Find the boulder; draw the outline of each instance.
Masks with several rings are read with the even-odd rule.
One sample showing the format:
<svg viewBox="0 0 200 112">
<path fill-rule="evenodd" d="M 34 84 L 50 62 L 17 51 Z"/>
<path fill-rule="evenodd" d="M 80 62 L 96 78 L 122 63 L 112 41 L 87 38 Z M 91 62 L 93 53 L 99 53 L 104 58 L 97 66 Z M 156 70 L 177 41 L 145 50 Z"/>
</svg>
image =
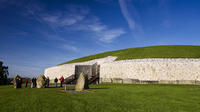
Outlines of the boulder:
<svg viewBox="0 0 200 112">
<path fill-rule="evenodd" d="M 22 78 L 18 75 L 16 75 L 13 80 L 13 81 L 14 88 L 19 88 L 17 85 L 17 80 L 21 79 Z"/>
<path fill-rule="evenodd" d="M 75 88 L 75 91 L 83 91 L 84 89 L 85 82 L 85 78 L 83 74 L 84 73 L 81 73 L 78 78 Z"/>
<path fill-rule="evenodd" d="M 46 79 L 44 75 L 40 75 L 37 79 L 36 81 L 37 85 L 37 88 L 44 88 L 45 86 L 45 81 Z"/>
</svg>

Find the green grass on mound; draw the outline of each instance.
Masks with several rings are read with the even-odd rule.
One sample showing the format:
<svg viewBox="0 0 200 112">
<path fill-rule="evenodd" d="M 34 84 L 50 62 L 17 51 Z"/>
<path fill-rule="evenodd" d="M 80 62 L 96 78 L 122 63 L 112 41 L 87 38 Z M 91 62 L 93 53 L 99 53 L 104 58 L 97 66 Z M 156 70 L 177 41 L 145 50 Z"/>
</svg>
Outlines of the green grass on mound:
<svg viewBox="0 0 200 112">
<path fill-rule="evenodd" d="M 102 58 L 109 56 L 115 56 L 119 57 L 115 60 L 119 60 L 136 59 L 153 58 L 200 58 L 200 46 L 182 45 L 173 45 L 169 46 L 156 46 L 146 47 L 132 48 L 120 50 L 108 52 L 92 55 L 76 59 L 63 63 L 60 65 L 65 64 L 71 63 L 82 62 L 87 61 L 95 59 Z"/>
<path fill-rule="evenodd" d="M 33 88 L 15 89 L 10 86 L 0 86 L 0 112 L 200 112 L 200 87 L 192 85 L 129 85 L 123 84 L 125 85 L 119 84 L 102 84 L 98 85 L 90 85 L 89 91 L 94 91 L 91 93 L 75 93 L 77 94 L 63 92 L 63 88 L 45 88 L 41 89 Z M 72 89 L 73 87 L 67 88 Z"/>
</svg>

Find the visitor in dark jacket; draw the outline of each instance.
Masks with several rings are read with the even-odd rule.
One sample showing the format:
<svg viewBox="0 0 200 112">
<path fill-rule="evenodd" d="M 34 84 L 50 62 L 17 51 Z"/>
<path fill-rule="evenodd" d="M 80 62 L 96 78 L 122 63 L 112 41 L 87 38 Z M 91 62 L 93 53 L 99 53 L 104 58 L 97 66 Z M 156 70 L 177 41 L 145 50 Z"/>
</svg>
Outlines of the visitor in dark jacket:
<svg viewBox="0 0 200 112">
<path fill-rule="evenodd" d="M 20 77 L 18 82 L 19 86 L 17 87 L 21 88 L 22 86 L 22 79 Z"/>
<path fill-rule="evenodd" d="M 32 81 L 33 85 L 33 88 L 37 87 L 36 86 L 36 78 L 33 77 Z"/>
<path fill-rule="evenodd" d="M 34 77 L 32 78 L 33 88 L 35 87 L 35 78 Z"/>
<path fill-rule="evenodd" d="M 37 81 L 36 83 L 37 79 L 35 78 L 34 82 L 35 84 L 35 88 L 37 85 Z"/>
<path fill-rule="evenodd" d="M 17 77 L 16 82 L 16 88 L 19 88 L 19 79 Z"/>
<path fill-rule="evenodd" d="M 49 81 L 50 83 L 49 77 L 47 77 L 46 82 L 46 87 L 49 87 Z"/>
<path fill-rule="evenodd" d="M 57 84 L 58 80 L 57 77 L 54 79 L 55 85 L 57 88 Z"/>
</svg>

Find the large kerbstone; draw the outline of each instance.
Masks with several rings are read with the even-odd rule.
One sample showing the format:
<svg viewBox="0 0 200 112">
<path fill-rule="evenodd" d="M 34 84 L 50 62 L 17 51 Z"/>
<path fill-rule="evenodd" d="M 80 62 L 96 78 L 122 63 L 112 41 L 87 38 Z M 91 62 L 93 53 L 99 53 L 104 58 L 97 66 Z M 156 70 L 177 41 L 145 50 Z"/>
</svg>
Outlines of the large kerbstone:
<svg viewBox="0 0 200 112">
<path fill-rule="evenodd" d="M 132 79 L 132 83 L 135 84 L 140 84 L 140 80 L 138 79 Z"/>
<path fill-rule="evenodd" d="M 178 84 L 195 84 L 197 82 L 194 80 L 180 80 L 179 79 Z"/>
<path fill-rule="evenodd" d="M 196 80 L 195 84 L 198 85 L 200 85 L 200 81 Z"/>
<path fill-rule="evenodd" d="M 177 81 L 178 80 L 161 80 L 160 79 L 159 84 L 178 84 Z"/>
<path fill-rule="evenodd" d="M 159 82 L 160 81 L 148 80 L 142 80 L 141 79 L 140 84 L 158 84 Z"/>
<path fill-rule="evenodd" d="M 111 83 L 112 82 L 111 78 L 101 78 L 101 83 Z"/>
<path fill-rule="evenodd" d="M 37 88 L 44 88 L 45 86 L 45 79 L 46 79 L 44 75 L 40 75 L 37 79 L 36 83 L 37 81 Z"/>
<path fill-rule="evenodd" d="M 81 73 L 78 78 L 75 88 L 75 91 L 83 91 L 84 89 L 85 82 L 85 78 L 83 74 L 84 73 Z"/>
<path fill-rule="evenodd" d="M 123 83 L 123 80 L 120 78 L 112 78 L 112 83 Z"/>
<path fill-rule="evenodd" d="M 128 78 L 124 79 L 123 78 L 123 83 L 126 84 L 132 84 L 132 79 Z"/>
</svg>

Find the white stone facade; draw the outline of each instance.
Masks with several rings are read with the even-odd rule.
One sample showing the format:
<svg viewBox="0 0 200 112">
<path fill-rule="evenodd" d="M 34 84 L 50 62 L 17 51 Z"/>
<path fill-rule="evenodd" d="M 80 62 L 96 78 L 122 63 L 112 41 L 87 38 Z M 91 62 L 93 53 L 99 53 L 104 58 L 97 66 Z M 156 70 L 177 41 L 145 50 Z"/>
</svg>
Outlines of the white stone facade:
<svg viewBox="0 0 200 112">
<path fill-rule="evenodd" d="M 45 69 L 45 76 L 49 76 L 50 79 L 54 79 L 55 77 L 59 77 L 64 76 L 65 78 L 75 73 L 75 65 L 91 65 L 97 62 L 100 66 L 100 78 L 103 79 L 110 79 L 114 78 L 127 79 L 136 79 L 141 80 L 158 81 L 165 80 L 169 81 L 182 80 L 191 80 L 200 81 L 200 59 L 163 59 L 159 58 L 151 59 L 137 59 L 129 60 L 113 61 L 118 57 L 112 57 L 110 56 L 108 57 L 80 63 L 67 64 L 53 67 Z"/>
<path fill-rule="evenodd" d="M 75 65 L 92 65 L 96 63 L 100 64 L 100 65 L 104 63 L 109 63 L 114 61 L 117 57 L 113 57 L 109 56 L 109 57 L 98 59 L 93 60 L 85 62 L 79 63 L 66 64 L 52 67 L 45 69 L 44 75 L 49 77 L 51 80 L 55 78 L 56 77 L 58 78 L 62 76 L 65 78 L 66 78 L 75 73 Z"/>
</svg>

